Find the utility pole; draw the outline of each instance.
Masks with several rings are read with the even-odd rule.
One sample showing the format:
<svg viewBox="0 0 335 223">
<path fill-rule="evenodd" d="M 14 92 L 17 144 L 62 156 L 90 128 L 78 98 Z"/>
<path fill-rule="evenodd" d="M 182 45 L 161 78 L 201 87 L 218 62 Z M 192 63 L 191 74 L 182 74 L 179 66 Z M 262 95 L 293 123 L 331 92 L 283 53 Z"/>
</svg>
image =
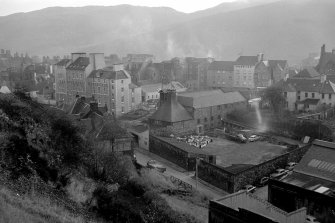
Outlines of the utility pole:
<svg viewBox="0 0 335 223">
<path fill-rule="evenodd" d="M 198 187 L 198 157 L 196 157 L 196 174 L 195 172 L 196 178 L 196 190 Z"/>
</svg>

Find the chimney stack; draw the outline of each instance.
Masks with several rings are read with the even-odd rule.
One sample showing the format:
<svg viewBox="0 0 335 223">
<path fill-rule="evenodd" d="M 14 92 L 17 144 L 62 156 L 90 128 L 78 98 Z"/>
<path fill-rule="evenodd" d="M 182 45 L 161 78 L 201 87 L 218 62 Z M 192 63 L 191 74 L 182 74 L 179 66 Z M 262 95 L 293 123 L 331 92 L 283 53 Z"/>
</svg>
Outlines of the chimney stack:
<svg viewBox="0 0 335 223">
<path fill-rule="evenodd" d="M 263 53 L 259 53 L 258 56 L 258 62 L 260 62 L 264 60 L 264 54 Z"/>
<path fill-rule="evenodd" d="M 92 70 L 96 70 L 105 68 L 106 64 L 105 66 L 105 61 L 104 54 L 102 53 L 90 53 L 89 56 L 90 63 L 92 67 Z"/>
</svg>

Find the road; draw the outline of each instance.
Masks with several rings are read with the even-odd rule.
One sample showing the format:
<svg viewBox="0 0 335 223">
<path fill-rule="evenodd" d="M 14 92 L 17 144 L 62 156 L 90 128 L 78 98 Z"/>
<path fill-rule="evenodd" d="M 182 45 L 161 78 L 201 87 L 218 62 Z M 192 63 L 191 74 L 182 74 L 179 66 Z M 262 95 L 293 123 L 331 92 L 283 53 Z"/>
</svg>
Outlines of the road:
<svg viewBox="0 0 335 223">
<path fill-rule="evenodd" d="M 149 160 L 153 159 L 164 165 L 166 168 L 166 172 L 163 173 L 167 175 L 168 176 L 173 176 L 191 185 L 192 185 L 193 188 L 206 195 L 213 199 L 221 198 L 222 197 L 228 194 L 228 193 L 204 182 L 200 180 L 196 181 L 194 177 L 195 172 L 194 171 L 188 172 L 184 169 L 173 163 L 169 161 L 164 159 L 159 156 L 149 152 L 149 151 L 142 149 L 136 148 L 135 151 L 136 158 L 138 163 L 144 166 L 146 166 L 146 164 Z"/>
</svg>

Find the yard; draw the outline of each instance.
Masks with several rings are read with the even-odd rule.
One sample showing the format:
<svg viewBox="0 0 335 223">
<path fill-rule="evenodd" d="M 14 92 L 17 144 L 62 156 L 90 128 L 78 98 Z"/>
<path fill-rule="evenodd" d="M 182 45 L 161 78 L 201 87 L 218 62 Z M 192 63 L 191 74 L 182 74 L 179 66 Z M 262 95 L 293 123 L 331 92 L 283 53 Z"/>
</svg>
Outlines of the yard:
<svg viewBox="0 0 335 223">
<path fill-rule="evenodd" d="M 217 165 L 225 167 L 230 166 L 233 164 L 251 164 L 256 165 L 263 162 L 271 159 L 286 152 L 286 146 L 277 145 L 270 143 L 266 141 L 260 141 L 244 143 L 240 143 L 217 137 L 218 138 L 213 138 L 213 142 L 210 143 L 205 147 L 203 149 L 216 156 Z"/>
</svg>

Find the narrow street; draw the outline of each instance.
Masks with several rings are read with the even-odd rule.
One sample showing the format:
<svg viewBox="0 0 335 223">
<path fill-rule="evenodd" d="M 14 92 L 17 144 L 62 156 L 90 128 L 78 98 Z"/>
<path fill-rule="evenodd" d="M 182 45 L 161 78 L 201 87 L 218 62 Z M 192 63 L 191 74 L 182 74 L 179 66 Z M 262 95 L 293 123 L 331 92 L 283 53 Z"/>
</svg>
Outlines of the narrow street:
<svg viewBox="0 0 335 223">
<path fill-rule="evenodd" d="M 216 199 L 224 196 L 227 194 L 226 192 L 206 183 L 201 180 L 196 181 L 194 176 L 195 172 L 194 171 L 188 172 L 186 170 L 171 162 L 162 158 L 159 156 L 149 152 L 149 151 L 142 149 L 136 148 L 135 151 L 136 158 L 138 163 L 144 166 L 146 166 L 146 165 L 148 161 L 153 159 L 157 161 L 166 167 L 166 172 L 163 173 L 168 176 L 173 176 L 193 186 L 191 187 L 195 189 L 196 189 L 200 192 L 205 194 L 213 199 Z"/>
</svg>

